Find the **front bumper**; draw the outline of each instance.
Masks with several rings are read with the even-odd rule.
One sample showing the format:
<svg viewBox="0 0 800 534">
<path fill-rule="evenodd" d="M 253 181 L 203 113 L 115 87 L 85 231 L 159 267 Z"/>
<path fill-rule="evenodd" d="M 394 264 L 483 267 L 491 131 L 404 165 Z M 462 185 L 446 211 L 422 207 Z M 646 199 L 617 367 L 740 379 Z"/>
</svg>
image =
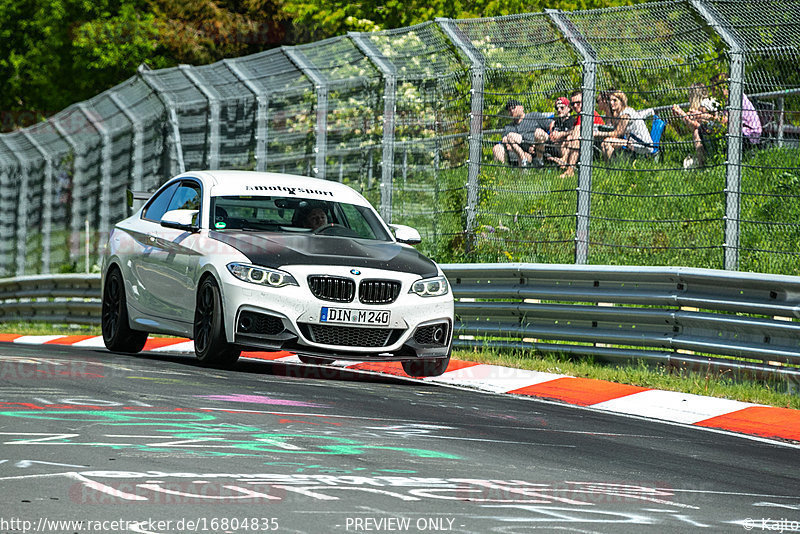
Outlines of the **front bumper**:
<svg viewBox="0 0 800 534">
<path fill-rule="evenodd" d="M 452 293 L 437 297 L 423 297 L 409 292 L 410 286 L 420 278 L 412 274 L 363 269 L 361 279 L 389 279 L 401 281 L 401 287 L 397 299 L 389 304 L 361 304 L 358 294 L 350 303 L 334 302 L 319 299 L 312 294 L 307 281 L 309 275 L 320 274 L 354 278 L 347 268 L 331 266 L 305 266 L 288 269 L 301 286 L 265 287 L 241 281 L 224 272 L 221 286 L 224 302 L 226 332 L 228 340 L 241 347 L 274 351 L 284 350 L 310 356 L 361 361 L 391 361 L 438 358 L 447 357 L 450 353 L 453 329 L 453 306 Z M 372 326 L 328 323 L 321 319 L 323 307 L 330 307 L 380 312 L 388 310 L 391 315 L 387 326 Z"/>
</svg>

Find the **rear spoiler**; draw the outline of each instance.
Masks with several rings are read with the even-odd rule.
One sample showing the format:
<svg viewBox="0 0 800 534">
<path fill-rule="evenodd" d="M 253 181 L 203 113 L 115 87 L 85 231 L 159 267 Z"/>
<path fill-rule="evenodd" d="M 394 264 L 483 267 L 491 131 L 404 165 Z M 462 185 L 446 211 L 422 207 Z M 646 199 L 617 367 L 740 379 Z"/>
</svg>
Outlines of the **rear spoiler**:
<svg viewBox="0 0 800 534">
<path fill-rule="evenodd" d="M 129 189 L 126 191 L 127 203 L 129 208 L 133 207 L 134 200 L 148 200 L 153 194 L 153 192 L 139 191 L 133 191 Z"/>
</svg>

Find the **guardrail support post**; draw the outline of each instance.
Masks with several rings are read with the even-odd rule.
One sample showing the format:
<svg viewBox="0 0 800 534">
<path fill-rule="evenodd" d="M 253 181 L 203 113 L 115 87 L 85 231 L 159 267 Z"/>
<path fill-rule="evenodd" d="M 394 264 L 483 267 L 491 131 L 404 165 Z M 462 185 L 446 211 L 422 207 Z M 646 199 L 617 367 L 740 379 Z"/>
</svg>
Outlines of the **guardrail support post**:
<svg viewBox="0 0 800 534">
<path fill-rule="evenodd" d="M 387 223 L 391 223 L 392 217 L 392 203 L 394 160 L 395 118 L 396 110 L 396 89 L 397 81 L 396 68 L 377 48 L 367 36 L 351 31 L 348 35 L 361 52 L 380 70 L 384 78 L 384 98 L 381 176 L 380 195 L 380 211 L 381 215 Z M 371 173 L 371 151 L 370 154 L 369 168 Z"/>
<path fill-rule="evenodd" d="M 743 87 L 745 79 L 745 48 L 741 43 L 734 30 L 728 26 L 724 18 L 709 4 L 704 0 L 690 0 L 691 4 L 722 39 L 729 48 L 731 57 L 731 69 L 729 81 L 728 123 L 726 173 L 726 213 L 725 218 L 724 269 L 729 270 L 738 270 L 740 257 L 739 245 L 740 241 L 741 180 L 742 134 Z"/>
<path fill-rule="evenodd" d="M 221 97 L 214 87 L 204 83 L 190 65 L 180 65 L 179 68 L 186 76 L 203 94 L 206 98 L 209 106 L 208 133 L 208 157 L 207 164 L 209 169 L 214 170 L 219 168 L 220 134 L 220 103 Z"/>
<path fill-rule="evenodd" d="M 470 62 L 471 80 L 471 106 L 469 118 L 469 152 L 468 167 L 465 241 L 467 253 L 472 250 L 477 217 L 479 189 L 479 176 L 482 157 L 483 135 L 484 89 L 484 82 L 485 66 L 482 54 L 474 46 L 471 42 L 457 27 L 452 19 L 438 18 L 436 20 L 447 37 L 466 55 Z"/>
<path fill-rule="evenodd" d="M 256 171 L 263 172 L 267 170 L 268 113 L 270 97 L 269 93 L 261 91 L 242 71 L 235 61 L 229 59 L 225 59 L 221 61 L 234 75 L 239 81 L 243 83 L 254 96 L 257 105 L 256 120 L 256 133 L 255 137 L 256 141 L 255 157 L 256 161 Z"/>
<path fill-rule="evenodd" d="M 584 264 L 588 263 L 591 206 L 593 148 L 593 133 L 596 93 L 597 54 L 569 20 L 562 12 L 555 10 L 545 10 L 559 30 L 582 57 L 583 64 L 581 128 L 580 133 L 580 151 L 577 198 L 575 249 L 575 264 Z"/>
<path fill-rule="evenodd" d="M 283 46 L 282 49 L 286 56 L 314 83 L 317 99 L 316 120 L 315 165 L 313 169 L 316 178 L 326 179 L 327 128 L 328 102 L 328 84 L 323 75 L 308 59 L 303 52 L 294 47 Z"/>
</svg>

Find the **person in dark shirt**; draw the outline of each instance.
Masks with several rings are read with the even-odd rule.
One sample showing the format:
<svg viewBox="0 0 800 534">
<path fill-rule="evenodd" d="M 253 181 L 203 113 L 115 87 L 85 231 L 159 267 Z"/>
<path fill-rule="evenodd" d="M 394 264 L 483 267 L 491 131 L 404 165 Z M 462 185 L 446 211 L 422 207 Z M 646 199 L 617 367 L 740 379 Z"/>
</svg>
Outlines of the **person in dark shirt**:
<svg viewBox="0 0 800 534">
<path fill-rule="evenodd" d="M 570 115 L 570 102 L 568 98 L 564 97 L 558 97 L 555 102 L 555 115 L 550 124 L 549 129 L 549 139 L 546 145 L 546 153 L 545 158 L 554 162 L 560 165 L 564 165 L 567 152 L 567 143 L 575 126 L 576 118 Z"/>
<path fill-rule="evenodd" d="M 522 166 L 543 166 L 545 143 L 548 138 L 548 130 L 552 118 L 546 113 L 525 113 L 523 105 L 519 101 L 512 99 L 507 102 L 505 109 L 513 120 L 505 127 L 501 141 L 493 147 L 493 153 L 495 158 L 502 163 L 506 163 L 506 153 L 510 164 Z"/>
</svg>

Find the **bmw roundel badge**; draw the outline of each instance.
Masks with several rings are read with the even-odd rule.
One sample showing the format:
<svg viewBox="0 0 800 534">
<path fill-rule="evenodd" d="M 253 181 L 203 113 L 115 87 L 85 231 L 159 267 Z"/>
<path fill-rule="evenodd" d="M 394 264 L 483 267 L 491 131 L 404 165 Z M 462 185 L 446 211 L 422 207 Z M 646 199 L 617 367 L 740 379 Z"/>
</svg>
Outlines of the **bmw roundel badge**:
<svg viewBox="0 0 800 534">
<path fill-rule="evenodd" d="M 355 268 L 350 270 L 350 273 L 354 275 L 360 275 L 361 273 L 361 271 Z"/>
</svg>

